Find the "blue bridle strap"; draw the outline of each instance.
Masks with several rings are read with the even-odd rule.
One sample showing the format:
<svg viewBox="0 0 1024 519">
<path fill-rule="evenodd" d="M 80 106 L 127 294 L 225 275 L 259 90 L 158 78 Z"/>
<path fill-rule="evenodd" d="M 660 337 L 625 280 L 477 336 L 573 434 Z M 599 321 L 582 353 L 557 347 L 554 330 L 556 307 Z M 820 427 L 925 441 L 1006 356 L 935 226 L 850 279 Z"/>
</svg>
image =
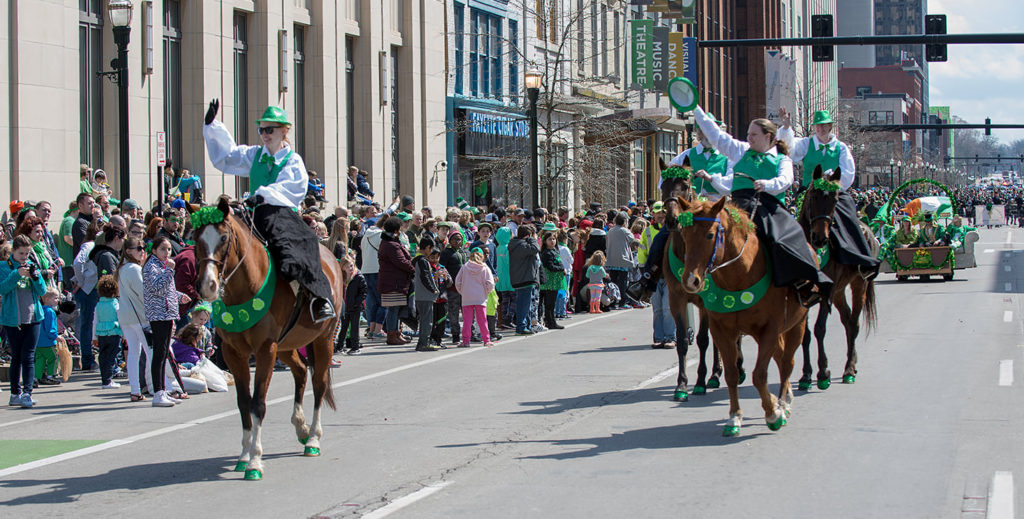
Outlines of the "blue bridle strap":
<svg viewBox="0 0 1024 519">
<path fill-rule="evenodd" d="M 716 230 L 715 244 L 714 247 L 713 252 L 706 268 L 707 271 L 711 272 L 717 257 L 717 253 L 723 244 L 723 235 L 721 231 L 722 227 L 720 219 L 717 217 L 695 217 L 693 219 L 696 223 L 697 221 L 704 222 L 712 222 L 720 224 Z"/>
</svg>

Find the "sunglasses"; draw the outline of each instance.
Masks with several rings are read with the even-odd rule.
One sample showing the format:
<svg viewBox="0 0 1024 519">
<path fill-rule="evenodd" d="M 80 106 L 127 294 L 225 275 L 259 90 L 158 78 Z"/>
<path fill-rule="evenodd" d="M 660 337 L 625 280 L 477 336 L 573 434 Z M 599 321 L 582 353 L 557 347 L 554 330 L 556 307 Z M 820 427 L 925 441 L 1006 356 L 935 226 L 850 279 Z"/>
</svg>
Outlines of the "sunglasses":
<svg viewBox="0 0 1024 519">
<path fill-rule="evenodd" d="M 270 126 L 268 127 L 259 127 L 257 131 L 258 131 L 258 134 L 263 135 L 269 135 L 273 134 L 276 128 L 280 128 L 280 126 Z"/>
<path fill-rule="evenodd" d="M 168 221 L 175 223 L 180 223 L 184 220 L 182 218 L 178 217 L 168 217 Z"/>
</svg>

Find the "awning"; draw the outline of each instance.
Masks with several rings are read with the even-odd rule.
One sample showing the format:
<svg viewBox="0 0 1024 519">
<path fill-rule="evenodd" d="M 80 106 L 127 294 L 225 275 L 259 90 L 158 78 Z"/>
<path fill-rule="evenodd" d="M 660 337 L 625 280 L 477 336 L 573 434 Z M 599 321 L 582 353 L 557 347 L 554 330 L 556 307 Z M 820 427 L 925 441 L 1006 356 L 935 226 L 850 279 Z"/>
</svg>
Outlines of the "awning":
<svg viewBox="0 0 1024 519">
<path fill-rule="evenodd" d="M 636 140 L 656 134 L 659 128 L 657 123 L 651 119 L 639 118 L 618 119 L 613 117 L 614 115 L 595 119 L 587 122 L 584 128 L 584 144 L 589 145 L 596 145 L 610 147 L 614 147 L 630 143 Z"/>
</svg>

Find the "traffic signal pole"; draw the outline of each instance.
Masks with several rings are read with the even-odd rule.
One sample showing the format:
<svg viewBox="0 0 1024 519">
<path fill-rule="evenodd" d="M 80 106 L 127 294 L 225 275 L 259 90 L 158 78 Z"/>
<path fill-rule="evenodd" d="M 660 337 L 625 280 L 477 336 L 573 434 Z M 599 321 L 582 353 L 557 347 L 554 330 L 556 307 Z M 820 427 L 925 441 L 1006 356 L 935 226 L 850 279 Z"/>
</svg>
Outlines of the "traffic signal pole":
<svg viewBox="0 0 1024 519">
<path fill-rule="evenodd" d="M 773 47 L 796 46 L 816 46 L 829 45 L 852 46 L 894 45 L 909 44 L 930 44 L 934 45 L 949 44 L 1024 44 L 1024 33 L 996 33 L 992 34 L 946 34 L 924 35 L 887 35 L 789 38 L 740 39 L 724 40 L 708 40 L 698 41 L 698 47 L 714 48 L 727 47 Z"/>
</svg>

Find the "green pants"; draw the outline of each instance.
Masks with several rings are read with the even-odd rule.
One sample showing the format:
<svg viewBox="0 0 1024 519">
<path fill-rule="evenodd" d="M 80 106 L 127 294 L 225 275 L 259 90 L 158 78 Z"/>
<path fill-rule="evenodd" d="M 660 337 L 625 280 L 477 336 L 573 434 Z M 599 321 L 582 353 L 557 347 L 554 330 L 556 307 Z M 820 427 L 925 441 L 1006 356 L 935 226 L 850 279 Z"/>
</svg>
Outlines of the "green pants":
<svg viewBox="0 0 1024 519">
<path fill-rule="evenodd" d="M 35 379 L 42 379 L 46 375 L 56 376 L 56 362 L 55 347 L 37 347 L 35 351 Z"/>
</svg>

